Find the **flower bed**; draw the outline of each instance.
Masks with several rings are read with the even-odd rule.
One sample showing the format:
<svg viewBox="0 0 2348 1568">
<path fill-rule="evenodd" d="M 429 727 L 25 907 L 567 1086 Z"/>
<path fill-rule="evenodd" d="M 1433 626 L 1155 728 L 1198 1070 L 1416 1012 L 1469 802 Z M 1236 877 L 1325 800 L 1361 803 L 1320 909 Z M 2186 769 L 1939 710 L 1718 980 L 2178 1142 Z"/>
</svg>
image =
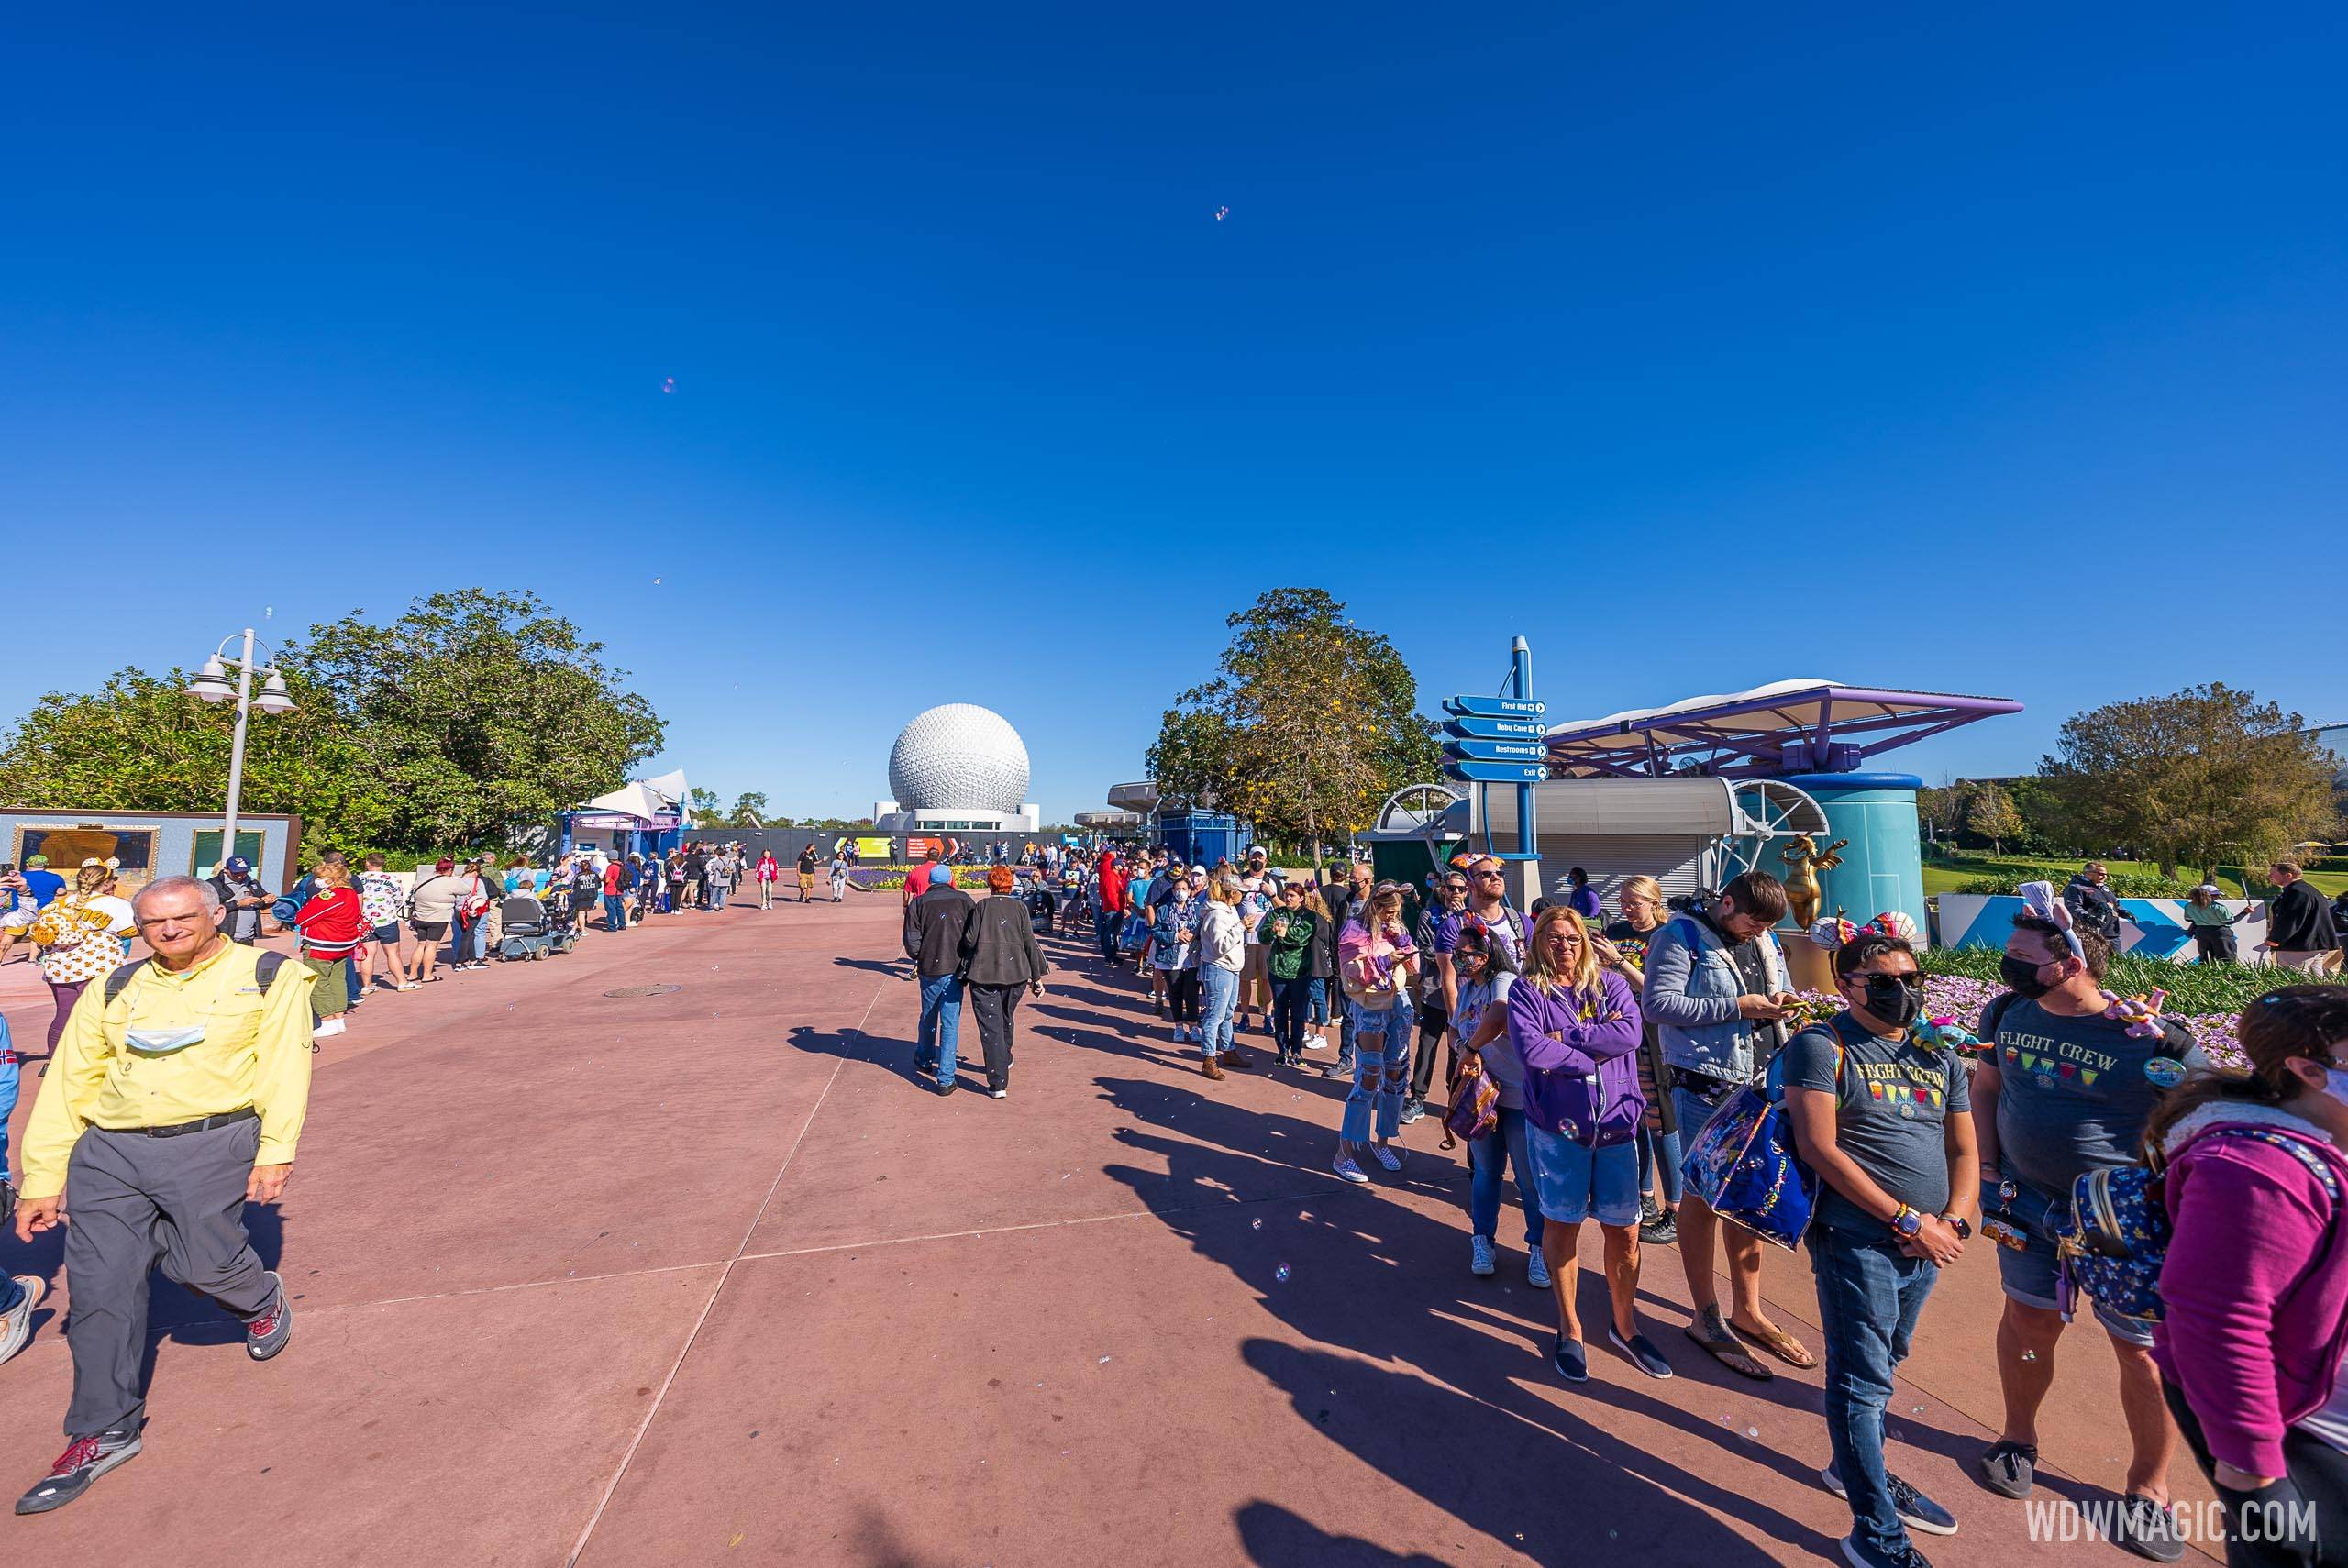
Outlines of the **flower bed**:
<svg viewBox="0 0 2348 1568">
<path fill-rule="evenodd" d="M 2156 989 L 2168 992 L 2163 1013 L 2184 1024 L 2211 1060 L 2221 1066 L 2247 1068 L 2235 1038 L 2241 1010 L 2265 992 L 2298 979 L 2294 974 L 2270 967 L 2227 965 L 2182 964 L 2121 955 L 2113 958 L 2105 980 L 2106 988 L 2121 996 L 2145 994 Z M 2007 989 L 1998 977 L 1999 950 L 1935 948 L 1919 955 L 1925 975 L 1928 1015 L 1953 1017 L 1970 1030 L 1986 1004 Z"/>
</svg>

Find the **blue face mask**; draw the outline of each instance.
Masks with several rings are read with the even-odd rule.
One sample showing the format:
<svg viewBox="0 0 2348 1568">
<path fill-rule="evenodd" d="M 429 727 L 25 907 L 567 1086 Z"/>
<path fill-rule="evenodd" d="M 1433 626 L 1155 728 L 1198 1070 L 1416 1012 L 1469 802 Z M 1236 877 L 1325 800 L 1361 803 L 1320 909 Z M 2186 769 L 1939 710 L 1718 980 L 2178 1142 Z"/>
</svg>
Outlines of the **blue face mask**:
<svg viewBox="0 0 2348 1568">
<path fill-rule="evenodd" d="M 2348 1070 L 2336 1066 L 2327 1067 L 2325 1091 L 2337 1100 L 2348 1105 Z"/>
</svg>

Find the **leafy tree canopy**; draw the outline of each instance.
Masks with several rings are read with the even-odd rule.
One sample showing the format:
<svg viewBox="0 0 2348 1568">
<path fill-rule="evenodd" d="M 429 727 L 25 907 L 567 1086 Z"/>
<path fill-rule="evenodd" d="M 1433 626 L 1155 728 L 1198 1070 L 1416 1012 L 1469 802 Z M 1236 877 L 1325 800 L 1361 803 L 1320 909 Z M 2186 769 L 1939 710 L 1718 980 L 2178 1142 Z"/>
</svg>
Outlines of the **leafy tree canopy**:
<svg viewBox="0 0 2348 1568">
<path fill-rule="evenodd" d="M 2305 838 L 2330 832 L 2338 819 L 2330 768 L 2300 715 L 2217 682 L 2166 695 L 2114 703 L 2073 716 L 2061 729 L 2057 752 L 2041 763 L 2069 837 L 2093 849 L 2137 849 L 2172 873 L 2183 862 L 2208 868 L 2225 859 L 2259 860 Z"/>
<path fill-rule="evenodd" d="M 277 650 L 296 706 L 291 713 L 250 719 L 240 804 L 247 812 L 300 813 L 309 845 L 353 849 L 371 845 L 447 845 L 482 842 L 617 787 L 633 765 L 658 751 L 663 724 L 579 629 L 534 595 L 471 589 L 423 597 L 397 620 L 378 625 L 356 612 Z M 125 668 L 94 693 L 50 693 L 0 743 L 0 797 L 23 805 L 104 810 L 217 810 L 225 804 L 234 704 L 210 705 L 184 695 L 185 671 L 157 675 Z"/>
</svg>

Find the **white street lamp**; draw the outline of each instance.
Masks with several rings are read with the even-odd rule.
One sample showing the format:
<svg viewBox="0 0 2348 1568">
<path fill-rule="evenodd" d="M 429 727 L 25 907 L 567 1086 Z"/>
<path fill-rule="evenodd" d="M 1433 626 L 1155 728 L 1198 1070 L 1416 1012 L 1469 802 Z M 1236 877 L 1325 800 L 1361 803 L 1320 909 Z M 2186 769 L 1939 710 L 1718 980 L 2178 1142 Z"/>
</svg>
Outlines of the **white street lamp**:
<svg viewBox="0 0 2348 1568">
<path fill-rule="evenodd" d="M 185 690 L 188 694 L 213 704 L 234 698 L 237 705 L 220 863 L 234 856 L 249 711 L 256 708 L 265 714 L 280 714 L 293 711 L 295 706 L 281 673 L 255 663 L 255 631 L 248 626 L 241 633 L 241 657 L 224 658 L 224 650 L 236 637 L 224 638 Z M 266 678 L 258 698 L 252 694 L 252 679 L 257 670 Z M 232 668 L 238 672 L 232 688 L 227 672 Z"/>
</svg>

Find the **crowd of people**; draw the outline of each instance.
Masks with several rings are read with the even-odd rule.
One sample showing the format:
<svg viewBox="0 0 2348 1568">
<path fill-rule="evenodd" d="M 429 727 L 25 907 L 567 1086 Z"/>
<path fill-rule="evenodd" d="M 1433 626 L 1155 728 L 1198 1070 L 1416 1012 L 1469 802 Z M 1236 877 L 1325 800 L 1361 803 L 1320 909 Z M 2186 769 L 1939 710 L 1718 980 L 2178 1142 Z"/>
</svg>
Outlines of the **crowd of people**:
<svg viewBox="0 0 2348 1568">
<path fill-rule="evenodd" d="M 987 866 L 980 887 L 935 854 L 905 878 L 903 943 L 920 991 L 915 1070 L 937 1094 L 956 1089 L 962 1010 L 975 1014 L 990 1096 L 1009 1098 L 1019 1009 L 1051 972 L 1038 932 L 1069 932 L 1112 977 L 1128 966 L 1180 1057 L 1213 1082 L 1260 1066 L 1341 1081 L 1329 1168 L 1350 1187 L 1405 1169 L 1407 1128 L 1434 1110 L 1467 1148 L 1467 1272 L 1500 1271 L 1501 1211 L 1513 1177 L 1529 1285 L 1550 1291 L 1556 1319 L 1546 1365 L 1568 1387 L 1589 1381 L 1591 1347 L 1577 1299 L 1582 1227 L 1598 1226 L 1610 1354 L 1654 1380 L 1693 1353 L 1753 1381 L 1818 1369 L 1830 1459 L 1819 1478 L 1852 1512 L 1839 1553 L 1858 1568 L 1922 1568 L 1915 1536 L 1955 1533 L 1956 1512 L 1886 1464 L 1885 1410 L 1941 1274 L 1972 1245 L 1992 1246 L 2004 1301 L 1994 1330 L 1935 1322 L 1933 1333 L 1979 1333 L 2003 1399 L 2000 1428 L 1970 1465 L 1988 1493 L 2024 1500 L 2039 1489 L 2039 1421 L 2079 1303 L 2117 1355 L 2130 1465 L 2102 1529 L 2121 1549 L 2163 1562 L 2184 1554 L 2168 1485 L 2182 1446 L 2228 1508 L 2230 1562 L 2348 1564 L 2348 988 L 2289 982 L 2243 1010 L 2241 1068 L 2210 1064 L 2181 1026 L 2123 1006 L 2103 986 L 2112 954 L 2090 876 L 2027 899 L 1999 956 L 2004 988 L 1966 1031 L 1927 1018 L 1912 922 L 1825 920 L 1805 934 L 1831 955 L 1835 1007 L 1797 994 L 1778 933 L 1787 889 L 1758 871 L 1676 900 L 1651 876 L 1619 878 L 1607 900 L 1578 868 L 1519 911 L 1500 858 L 1463 853 L 1411 888 L 1350 860 L 1295 874 L 1260 852 L 1203 867 L 1143 850 L 1051 866 Z M 17 1505 L 21 1513 L 60 1507 L 139 1450 L 147 1277 L 154 1266 L 233 1311 L 256 1361 L 283 1349 L 293 1309 L 246 1240 L 240 1206 L 282 1191 L 300 1133 L 313 1051 L 363 991 L 429 984 L 443 943 L 453 969 L 477 968 L 528 909 L 576 935 L 598 911 L 611 932 L 679 908 L 723 909 L 745 877 L 770 889 L 781 866 L 719 845 L 654 857 L 568 855 L 543 867 L 445 860 L 404 890 L 381 862 L 323 856 L 288 893 L 269 895 L 238 860 L 208 879 L 166 877 L 121 900 L 114 866 L 94 859 L 39 885 L 35 918 L 7 927 L 37 944 L 59 1005 L 49 1065 L 7 1199 L 21 1240 L 55 1228 L 71 1171 L 73 1387 L 64 1454 Z M 1760 1236 L 1716 1178 L 1755 1114 L 1777 1118 L 1815 1209 L 1799 1233 L 1816 1285 L 1816 1347 L 1767 1315 Z M 1646 1248 L 1675 1247 L 1690 1303 L 1675 1353 L 1638 1294 Z M 22 1275 L 0 1295 L 0 1361 L 23 1344 L 43 1281 Z M 14 1103 L 17 1055 L 0 1036 L 0 1101 Z M 294 959 L 257 945 L 273 923 L 299 933 Z M 134 934 L 152 956 L 125 963 Z"/>
<path fill-rule="evenodd" d="M 245 1325 L 247 1353 L 257 1362 L 276 1356 L 291 1337 L 292 1308 L 277 1275 L 263 1268 L 240 1221 L 244 1203 L 275 1201 L 293 1166 L 317 1043 L 343 1032 L 348 1014 L 381 990 L 407 991 L 594 928 L 614 932 L 685 909 L 724 911 L 746 878 L 758 882 L 768 904 L 781 871 L 771 854 L 752 861 L 737 845 L 685 843 L 664 856 L 570 851 L 541 866 L 489 853 L 441 860 L 403 883 L 374 853 L 354 869 L 341 853 L 322 853 L 289 890 L 270 892 L 244 857 L 227 858 L 212 877 L 165 876 L 122 898 L 115 862 L 85 859 L 69 882 L 37 854 L 6 878 L 0 934 L 32 944 L 55 1005 L 42 1083 L 13 1168 L 7 1132 L 23 1060 L 0 1017 L 0 1219 L 11 1215 L 20 1241 L 62 1226 L 74 1299 L 67 1333 L 75 1370 L 64 1453 L 16 1506 L 21 1515 L 60 1508 L 141 1449 L 149 1276 L 153 1269 L 217 1302 Z M 24 1346 L 46 1282 L 31 1274 L 0 1281 L 0 1362 Z M 292 957 L 262 944 L 286 931 L 297 938 Z M 61 1199 L 71 1179 L 72 1224 L 64 1224 Z M 149 956 L 130 963 L 134 939 L 144 939 Z"/>
<path fill-rule="evenodd" d="M 2005 1414 L 1971 1468 L 1989 1494 L 2024 1500 L 2037 1491 L 2038 1425 L 2075 1301 L 2087 1305 L 2121 1368 L 2115 1419 L 2130 1437 L 2126 1480 L 2099 1528 L 2120 1548 L 2155 1562 L 2184 1554 L 2168 1476 L 2181 1441 L 2229 1508 L 2233 1563 L 2348 1563 L 2348 988 L 2284 984 L 2243 1015 L 2247 1077 L 2214 1067 L 2182 1026 L 2118 1008 L 2102 983 L 2114 949 L 2095 867 L 2016 918 L 2000 961 L 2006 988 L 1966 1032 L 1927 1024 L 1912 923 L 1890 914 L 1864 927 L 1821 922 L 1839 1007 L 1827 1015 L 1796 990 L 1777 932 L 1789 909 L 1784 886 L 1755 871 L 1711 894 L 1672 900 L 1651 876 L 1616 881 L 1613 919 L 1579 867 L 1520 912 L 1497 857 L 1460 856 L 1418 888 L 1382 881 L 1361 861 L 1284 874 L 1263 855 L 1202 867 L 1149 849 L 1042 872 L 1029 891 L 1031 924 L 1071 932 L 1108 967 L 1130 966 L 1173 1043 L 1210 1080 L 1258 1066 L 1241 1042 L 1260 1030 L 1272 1067 L 1344 1080 L 1330 1165 L 1349 1185 L 1403 1168 L 1403 1130 L 1434 1106 L 1467 1143 L 1468 1270 L 1496 1273 L 1506 1179 L 1514 1176 L 1529 1284 L 1551 1290 L 1558 1321 L 1548 1360 L 1567 1385 L 1588 1379 L 1589 1353 L 1575 1295 L 1581 1227 L 1598 1225 L 1610 1311 L 1605 1345 L 1647 1377 L 1674 1375 L 1638 1305 L 1644 1247 L 1675 1246 L 1691 1305 L 1682 1334 L 1694 1352 L 1750 1380 L 1819 1368 L 1832 1457 L 1819 1479 L 1852 1509 L 1841 1555 L 1860 1568 L 1922 1568 L 1917 1537 L 1955 1533 L 1957 1515 L 1885 1463 L 1885 1409 L 1940 1271 L 1982 1242 L 1994 1247 L 2004 1308 L 1981 1349 L 1995 1368 Z M 1801 1240 L 1815 1279 L 1822 1343 L 1811 1347 L 1766 1311 L 1760 1235 L 1715 1213 L 1684 1177 L 1703 1165 L 1706 1129 L 1758 1099 L 1775 1109 L 1818 1203 Z M 2154 1307 L 2120 1290 L 2083 1291 L 2071 1259 L 2079 1183 L 2149 1182 L 2175 1230 Z M 949 1075 L 957 946 L 947 892 L 909 893 L 907 952 L 922 930 L 922 1067 Z M 2321 977 L 2330 912 L 2297 907 L 2277 908 L 2269 938 L 2277 965 Z M 2269 873 L 2281 892 L 2306 885 L 2287 861 Z M 1007 873 L 988 905 L 1013 901 Z"/>
</svg>

